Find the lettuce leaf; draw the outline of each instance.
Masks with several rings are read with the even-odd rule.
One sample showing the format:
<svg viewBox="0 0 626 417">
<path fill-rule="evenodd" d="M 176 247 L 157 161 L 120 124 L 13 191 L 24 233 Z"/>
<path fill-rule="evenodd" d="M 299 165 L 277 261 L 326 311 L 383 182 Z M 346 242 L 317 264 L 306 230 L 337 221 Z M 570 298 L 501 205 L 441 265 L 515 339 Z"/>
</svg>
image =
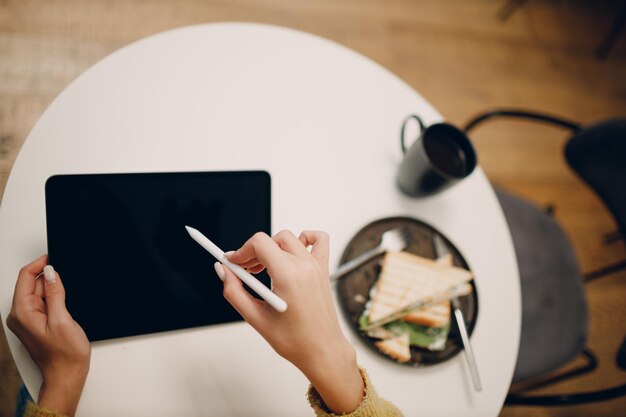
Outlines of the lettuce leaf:
<svg viewBox="0 0 626 417">
<path fill-rule="evenodd" d="M 399 335 L 403 333 L 408 333 L 409 337 L 410 345 L 426 348 L 430 348 L 444 344 L 447 339 L 450 327 L 449 324 L 436 328 L 424 326 L 413 323 L 397 320 L 382 326 L 395 335 Z"/>
<path fill-rule="evenodd" d="M 399 320 L 397 320 L 383 325 L 384 328 L 396 336 L 405 333 L 409 333 L 409 341 L 410 345 L 432 350 L 441 350 L 445 345 L 448 335 L 450 327 L 449 323 L 444 326 L 436 328 L 425 326 Z M 369 323 L 369 317 L 363 314 L 359 319 L 359 325 L 362 331 Z"/>
</svg>

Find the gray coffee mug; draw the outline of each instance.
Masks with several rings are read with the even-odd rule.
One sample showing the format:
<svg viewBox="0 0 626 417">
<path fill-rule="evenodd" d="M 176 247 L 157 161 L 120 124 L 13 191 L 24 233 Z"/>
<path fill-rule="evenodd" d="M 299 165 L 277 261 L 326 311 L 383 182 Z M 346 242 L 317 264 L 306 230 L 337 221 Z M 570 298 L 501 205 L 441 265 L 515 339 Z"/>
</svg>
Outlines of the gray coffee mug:
<svg viewBox="0 0 626 417">
<path fill-rule="evenodd" d="M 416 197 L 432 195 L 450 187 L 470 175 L 476 166 L 477 161 L 475 151 L 469 139 L 465 133 L 456 127 L 448 123 L 437 123 L 426 127 L 420 117 L 412 114 L 403 121 L 401 132 L 401 147 L 405 155 L 398 172 L 397 179 L 397 185 L 407 195 Z M 408 150 L 405 146 L 405 132 L 407 124 L 412 120 L 416 120 L 420 128 L 420 134 Z"/>
</svg>

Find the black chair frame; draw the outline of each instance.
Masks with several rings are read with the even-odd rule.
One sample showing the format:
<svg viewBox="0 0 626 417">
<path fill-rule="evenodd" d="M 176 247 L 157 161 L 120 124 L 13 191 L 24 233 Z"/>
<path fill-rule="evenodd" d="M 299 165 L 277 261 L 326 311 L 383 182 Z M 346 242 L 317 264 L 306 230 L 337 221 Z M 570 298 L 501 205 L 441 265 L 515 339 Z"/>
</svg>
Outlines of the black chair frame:
<svg viewBox="0 0 626 417">
<path fill-rule="evenodd" d="M 524 119 L 548 124 L 569 130 L 574 134 L 582 131 L 582 125 L 578 123 L 553 115 L 518 109 L 495 109 L 480 114 L 469 121 L 464 128 L 465 132 L 468 133 L 479 125 L 488 120 L 499 118 Z M 583 275 L 584 282 L 588 282 L 612 274 L 621 270 L 626 269 L 626 259 L 585 273 Z M 605 236 L 604 244 L 609 244 L 624 237 L 618 231 Z M 550 206 L 548 212 L 553 212 L 554 207 Z"/>
<path fill-rule="evenodd" d="M 626 395 L 626 384 L 599 390 L 576 393 L 570 393 L 546 395 L 529 395 L 524 393 L 532 390 L 551 385 L 564 380 L 591 372 L 599 365 L 596 355 L 587 347 L 580 353 L 585 363 L 570 370 L 536 377 L 530 380 L 515 384 L 513 391 L 508 394 L 505 401 L 505 405 L 518 406 L 562 406 L 603 401 Z M 574 134 L 582 131 L 582 126 L 578 123 L 556 116 L 526 110 L 506 108 L 488 111 L 474 117 L 464 127 L 465 132 L 468 133 L 479 125 L 488 120 L 500 118 L 525 119 L 548 124 L 569 130 Z M 583 274 L 583 279 L 585 283 L 604 277 L 626 268 L 626 260 Z M 621 357 L 618 357 L 618 366 L 623 369 L 620 364 Z M 620 353 L 626 344 L 626 338 Z"/>
</svg>

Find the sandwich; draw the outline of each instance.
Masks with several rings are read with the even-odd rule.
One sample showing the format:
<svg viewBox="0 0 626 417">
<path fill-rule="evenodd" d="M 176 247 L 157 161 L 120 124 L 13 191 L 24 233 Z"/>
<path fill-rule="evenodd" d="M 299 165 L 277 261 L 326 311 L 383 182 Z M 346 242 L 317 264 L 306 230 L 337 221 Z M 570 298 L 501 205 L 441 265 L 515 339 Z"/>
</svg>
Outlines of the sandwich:
<svg viewBox="0 0 626 417">
<path fill-rule="evenodd" d="M 434 305 L 415 310 L 401 319 L 404 321 L 414 323 L 420 325 L 434 328 L 443 327 L 449 323 L 451 311 L 449 301 L 444 301 Z M 449 253 L 435 260 L 435 263 L 443 266 L 452 267 L 452 257 Z M 463 287 L 457 295 L 464 295 L 471 292 L 471 286 L 468 285 Z"/>
<path fill-rule="evenodd" d="M 378 280 L 375 285 L 375 293 L 371 299 L 372 303 L 369 310 L 369 322 L 375 322 L 401 310 L 414 302 L 421 301 L 425 303 L 451 296 L 453 291 L 459 296 L 458 288 L 466 288 L 460 293 L 465 293 L 472 290 L 468 283 L 472 277 L 471 273 L 464 269 L 452 266 L 443 265 L 433 260 L 405 252 L 390 253 L 385 254 L 382 264 L 382 269 Z"/>
<path fill-rule="evenodd" d="M 468 294 L 473 290 L 470 283 L 472 275 L 468 270 L 452 266 L 452 258 L 448 255 L 436 261 L 405 252 L 391 252 L 386 254 L 382 262 L 382 268 L 378 280 L 370 292 L 370 297 L 365 310 L 359 321 L 362 328 L 367 328 L 367 336 L 380 340 L 374 343 L 384 353 L 401 362 L 410 360 L 410 345 L 434 351 L 444 349 L 450 326 L 450 297 Z M 404 316 L 378 327 L 371 328 L 370 324 L 393 315 L 416 303 L 426 306 L 409 312 Z"/>
<path fill-rule="evenodd" d="M 411 355 L 409 341 L 409 333 L 402 333 L 402 334 L 395 336 L 376 342 L 375 344 L 379 350 L 392 357 L 400 362 L 407 362 L 411 359 Z"/>
</svg>

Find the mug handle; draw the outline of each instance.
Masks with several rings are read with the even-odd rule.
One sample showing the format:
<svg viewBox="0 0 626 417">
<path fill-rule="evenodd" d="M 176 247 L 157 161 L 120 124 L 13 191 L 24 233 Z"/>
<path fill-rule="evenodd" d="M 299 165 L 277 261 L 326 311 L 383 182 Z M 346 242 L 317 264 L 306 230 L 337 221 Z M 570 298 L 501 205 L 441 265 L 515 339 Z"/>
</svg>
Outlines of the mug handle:
<svg viewBox="0 0 626 417">
<path fill-rule="evenodd" d="M 409 115 L 404 121 L 402 125 L 401 132 L 401 139 L 400 137 L 401 143 L 401 148 L 404 155 L 406 153 L 405 138 L 405 129 L 408 122 L 412 119 L 416 120 L 419 123 L 420 129 L 418 136 L 419 137 L 425 129 L 425 126 L 422 120 L 419 116 L 415 115 Z"/>
</svg>

